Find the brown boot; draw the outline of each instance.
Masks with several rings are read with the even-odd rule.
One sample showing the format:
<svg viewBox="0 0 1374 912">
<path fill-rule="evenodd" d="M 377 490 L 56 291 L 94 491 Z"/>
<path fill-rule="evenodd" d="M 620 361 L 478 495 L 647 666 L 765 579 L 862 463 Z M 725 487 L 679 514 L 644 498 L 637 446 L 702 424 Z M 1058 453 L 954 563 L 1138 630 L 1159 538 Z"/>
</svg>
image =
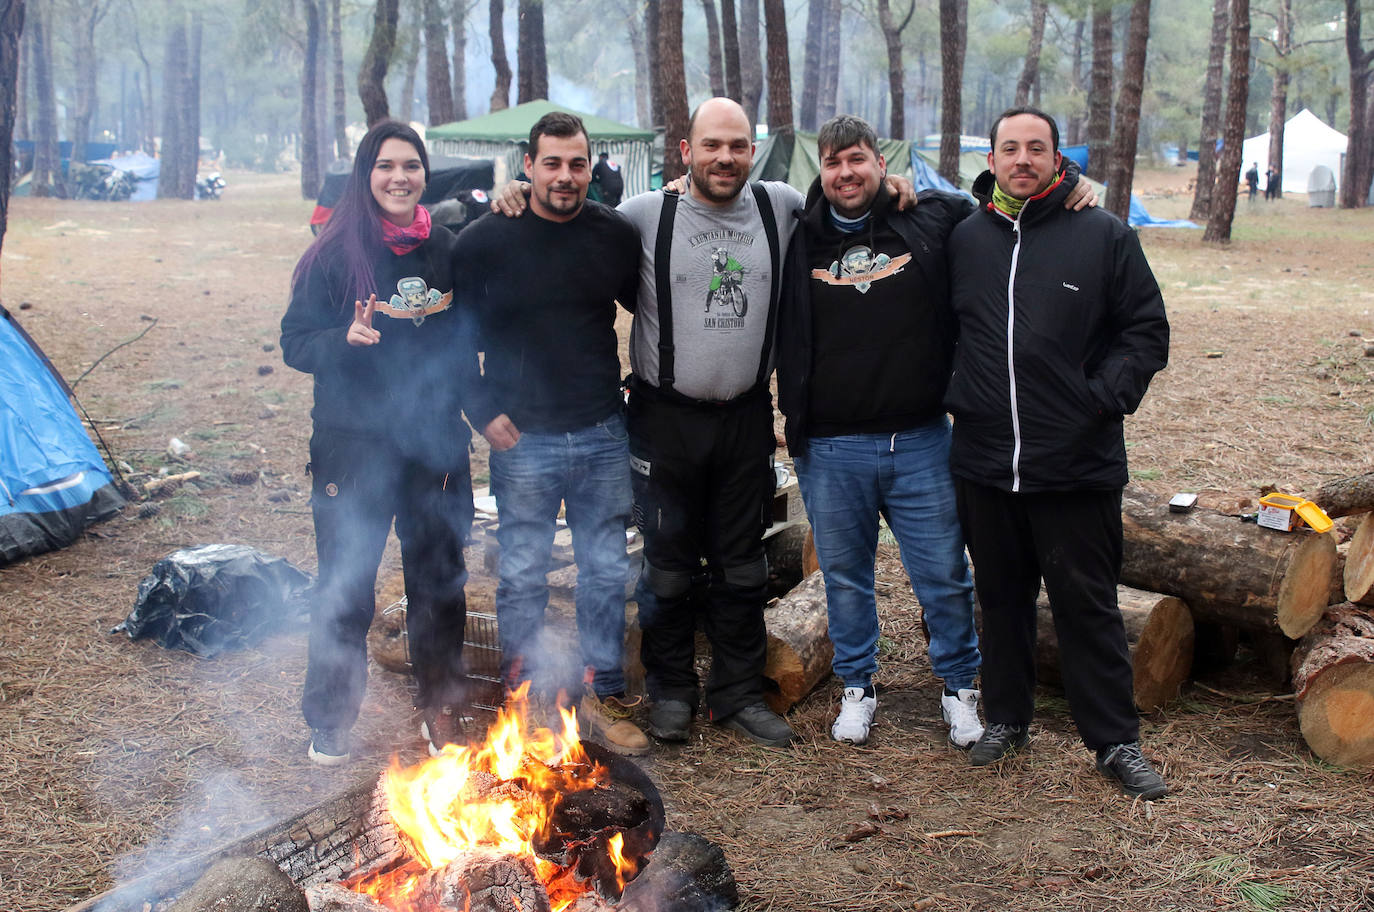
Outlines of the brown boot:
<svg viewBox="0 0 1374 912">
<path fill-rule="evenodd" d="M 637 756 L 647 753 L 650 745 L 646 736 L 630 719 L 632 710 L 640 704 L 642 698 L 638 697 L 629 700 L 613 696 L 598 698 L 589 687 L 582 699 L 578 712 L 579 720 L 583 735 L 597 740 L 614 752 L 624 755 Z"/>
</svg>

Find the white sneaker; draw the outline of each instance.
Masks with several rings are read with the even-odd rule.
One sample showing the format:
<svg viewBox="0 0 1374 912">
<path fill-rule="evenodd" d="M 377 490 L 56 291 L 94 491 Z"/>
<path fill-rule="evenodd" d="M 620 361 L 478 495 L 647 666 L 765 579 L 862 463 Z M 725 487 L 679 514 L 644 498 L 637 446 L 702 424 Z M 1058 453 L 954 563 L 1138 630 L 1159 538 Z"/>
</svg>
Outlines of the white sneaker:
<svg viewBox="0 0 1374 912">
<path fill-rule="evenodd" d="M 876 696 L 866 696 L 864 687 L 847 687 L 841 701 L 839 713 L 832 726 L 832 738 L 836 741 L 859 745 L 866 743 L 877 707 Z"/>
<path fill-rule="evenodd" d="M 984 727 L 978 716 L 978 705 L 981 695 L 980 691 L 975 689 L 960 689 L 956 696 L 942 695 L 941 705 L 944 720 L 950 727 L 949 741 L 961 749 L 969 748 L 983 735 Z"/>
</svg>

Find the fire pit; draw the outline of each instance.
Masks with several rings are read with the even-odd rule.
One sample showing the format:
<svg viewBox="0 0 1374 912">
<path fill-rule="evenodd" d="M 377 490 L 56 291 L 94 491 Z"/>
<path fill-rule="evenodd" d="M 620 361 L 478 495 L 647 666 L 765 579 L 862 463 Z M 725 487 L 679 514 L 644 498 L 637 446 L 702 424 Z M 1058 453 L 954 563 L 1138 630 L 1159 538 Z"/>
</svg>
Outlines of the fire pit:
<svg viewBox="0 0 1374 912">
<path fill-rule="evenodd" d="M 409 768 L 394 762 L 373 786 L 359 787 L 282 825 L 86 901 L 67 912 L 159 912 L 200 907 L 171 901 L 180 894 L 203 894 L 210 866 L 228 859 L 267 859 L 283 872 L 286 889 L 309 900 L 311 909 L 408 912 L 591 912 L 598 910 L 718 910 L 732 908 L 737 899 L 733 877 L 720 849 L 698 836 L 664 832 L 664 807 L 655 785 L 634 763 L 595 744 L 578 740 L 575 713 L 560 709 L 559 731 L 528 727 L 525 703 L 519 698 L 499 713 L 481 746 L 447 746 L 441 754 Z"/>
</svg>

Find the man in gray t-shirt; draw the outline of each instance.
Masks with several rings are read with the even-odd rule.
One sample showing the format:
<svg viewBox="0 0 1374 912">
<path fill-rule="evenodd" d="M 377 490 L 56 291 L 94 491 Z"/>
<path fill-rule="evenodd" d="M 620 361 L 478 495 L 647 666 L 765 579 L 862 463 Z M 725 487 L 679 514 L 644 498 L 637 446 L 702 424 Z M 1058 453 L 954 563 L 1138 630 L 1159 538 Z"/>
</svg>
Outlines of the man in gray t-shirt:
<svg viewBox="0 0 1374 912">
<path fill-rule="evenodd" d="M 636 592 L 652 734 L 667 741 L 686 741 L 700 695 L 694 664 L 696 627 L 699 617 L 713 649 L 704 698 L 712 720 L 763 744 L 782 747 L 795 737 L 789 725 L 762 702 L 766 639 L 763 617 L 767 568 L 762 541 L 774 490 L 772 455 L 775 446 L 769 385 L 772 333 L 780 266 L 803 195 L 784 183 L 748 184 L 753 148 L 751 125 L 737 102 L 714 97 L 695 111 L 680 150 L 690 176 L 685 194 L 650 193 L 626 201 L 619 207 L 638 228 L 641 242 L 640 286 L 630 348 L 632 373 L 628 413 L 635 517 L 644 536 L 644 566 Z"/>
</svg>

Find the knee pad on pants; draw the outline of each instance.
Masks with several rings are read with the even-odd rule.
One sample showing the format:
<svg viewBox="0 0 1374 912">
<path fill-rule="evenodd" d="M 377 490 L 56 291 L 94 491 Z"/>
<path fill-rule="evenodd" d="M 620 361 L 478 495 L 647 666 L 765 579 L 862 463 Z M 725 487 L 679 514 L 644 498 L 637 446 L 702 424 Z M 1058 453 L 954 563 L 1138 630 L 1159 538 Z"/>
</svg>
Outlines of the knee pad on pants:
<svg viewBox="0 0 1374 912">
<path fill-rule="evenodd" d="M 659 598 L 672 599 L 686 595 L 691 590 L 692 572 L 685 570 L 669 570 L 653 565 L 646 560 L 643 571 L 646 585 L 649 591 Z"/>
<path fill-rule="evenodd" d="M 724 568 L 722 572 L 723 581 L 727 586 L 737 589 L 751 589 L 763 587 L 767 583 L 768 575 L 767 559 L 761 555 L 756 559 L 744 564 Z"/>
</svg>

